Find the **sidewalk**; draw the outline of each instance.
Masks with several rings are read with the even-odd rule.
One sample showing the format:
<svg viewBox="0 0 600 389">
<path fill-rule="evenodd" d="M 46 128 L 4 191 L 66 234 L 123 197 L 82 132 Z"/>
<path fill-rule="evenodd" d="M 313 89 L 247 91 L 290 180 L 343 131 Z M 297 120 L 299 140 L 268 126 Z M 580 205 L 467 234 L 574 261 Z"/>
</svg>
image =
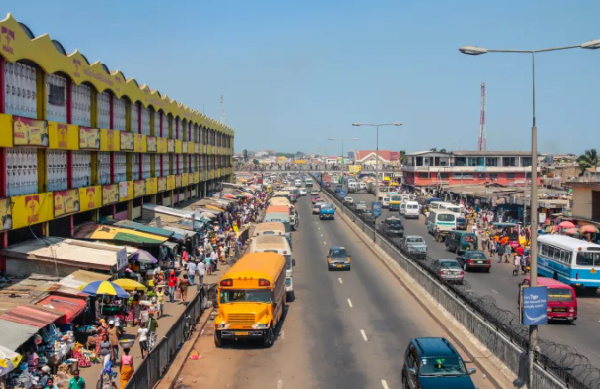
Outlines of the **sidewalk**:
<svg viewBox="0 0 600 389">
<path fill-rule="evenodd" d="M 157 332 L 157 345 L 164 336 L 185 310 L 185 306 L 179 301 L 172 303 L 168 303 L 168 298 L 165 298 L 166 301 L 163 309 L 164 315 L 158 321 L 159 326 Z M 85 368 L 80 368 L 80 373 L 86 382 L 86 387 L 91 388 L 95 387 L 102 370 L 102 364 L 92 364 L 92 366 Z M 218 271 L 204 277 L 204 284 L 210 284 L 217 283 L 221 276 L 229 269 L 230 265 L 219 265 Z M 130 352 L 134 359 L 134 371 L 140 364 L 142 359 L 138 341 L 136 341 Z M 133 335 L 137 335 L 138 326 L 133 327 L 129 325 L 123 329 L 125 334 Z M 197 287 L 193 286 L 188 289 L 188 301 L 191 301 L 197 294 Z M 120 387 L 120 374 L 118 374 L 116 381 L 118 387 Z M 119 352 L 119 358 L 123 355 L 123 351 L 120 347 Z M 119 372 L 120 367 L 116 366 L 113 370 Z"/>
</svg>

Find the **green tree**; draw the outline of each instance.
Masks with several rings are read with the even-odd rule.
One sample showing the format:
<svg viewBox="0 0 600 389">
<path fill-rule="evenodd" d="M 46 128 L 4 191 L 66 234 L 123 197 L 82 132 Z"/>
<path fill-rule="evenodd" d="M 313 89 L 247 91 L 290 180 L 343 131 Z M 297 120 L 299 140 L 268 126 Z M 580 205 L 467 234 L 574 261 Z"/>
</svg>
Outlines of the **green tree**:
<svg viewBox="0 0 600 389">
<path fill-rule="evenodd" d="M 431 148 L 430 151 L 433 152 L 437 152 L 437 148 Z"/>
<path fill-rule="evenodd" d="M 585 150 L 585 152 L 577 158 L 577 162 L 581 171 L 580 175 L 583 175 L 588 168 L 593 168 L 595 174 L 597 166 L 600 162 L 596 149 Z"/>
<path fill-rule="evenodd" d="M 441 148 L 443 149 L 440 149 L 441 154 L 442 153 L 446 153 L 447 152 L 445 148 Z"/>
</svg>

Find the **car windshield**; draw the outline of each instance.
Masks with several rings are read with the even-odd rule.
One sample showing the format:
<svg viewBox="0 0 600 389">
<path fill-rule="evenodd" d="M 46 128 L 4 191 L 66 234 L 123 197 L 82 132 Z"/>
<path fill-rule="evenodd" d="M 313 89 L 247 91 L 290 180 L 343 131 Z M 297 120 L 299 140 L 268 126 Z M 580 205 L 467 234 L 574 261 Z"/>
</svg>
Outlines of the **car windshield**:
<svg viewBox="0 0 600 389">
<path fill-rule="evenodd" d="M 572 302 L 574 301 L 574 297 L 571 289 L 561 288 L 549 288 L 548 291 L 548 300 L 550 301 L 561 302 Z"/>
<path fill-rule="evenodd" d="M 392 197 L 391 195 L 391 200 L 394 201 L 401 201 L 401 196 L 397 195 L 393 195 Z"/>
<path fill-rule="evenodd" d="M 419 237 L 410 237 L 406 239 L 407 244 L 408 243 L 417 244 L 423 244 L 425 243 L 423 238 Z"/>
<path fill-rule="evenodd" d="M 438 214 L 437 219 L 438 221 L 443 222 L 451 222 L 455 221 L 456 218 L 454 214 Z"/>
<path fill-rule="evenodd" d="M 402 227 L 402 224 L 400 220 L 388 220 L 387 223 L 388 224 L 390 228 L 398 228 Z"/>
<path fill-rule="evenodd" d="M 445 358 L 423 358 L 420 365 L 419 374 L 421 376 L 434 376 L 457 375 L 466 375 L 467 373 L 464 362 L 459 357 L 447 357 Z"/>
<path fill-rule="evenodd" d="M 486 259 L 485 255 L 481 252 L 473 251 L 468 251 L 465 253 L 465 257 L 472 259 Z"/>
<path fill-rule="evenodd" d="M 270 290 L 260 289 L 233 289 L 231 290 L 221 290 L 220 293 L 219 300 L 220 304 L 224 304 L 236 302 L 254 302 L 269 303 L 272 301 L 271 292 Z"/>
<path fill-rule="evenodd" d="M 366 205 L 366 202 L 362 201 L 358 201 L 357 204 L 358 205 Z"/>
<path fill-rule="evenodd" d="M 331 250 L 330 255 L 333 259 L 334 258 L 348 257 L 348 253 L 347 253 L 346 249 L 340 248 L 334 248 L 332 249 Z"/>
<path fill-rule="evenodd" d="M 444 268 L 453 269 L 459 269 L 461 268 L 460 264 L 456 261 L 440 261 L 440 266 Z"/>
<path fill-rule="evenodd" d="M 323 204 L 322 206 L 321 204 L 321 209 L 333 209 L 333 205 L 331 204 Z"/>
</svg>

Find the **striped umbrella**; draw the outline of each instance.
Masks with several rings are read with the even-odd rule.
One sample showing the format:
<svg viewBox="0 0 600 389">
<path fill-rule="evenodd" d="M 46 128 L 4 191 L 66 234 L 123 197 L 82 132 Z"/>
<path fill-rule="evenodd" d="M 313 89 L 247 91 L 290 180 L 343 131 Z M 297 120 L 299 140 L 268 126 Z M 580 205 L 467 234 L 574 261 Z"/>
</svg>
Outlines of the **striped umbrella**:
<svg viewBox="0 0 600 389">
<path fill-rule="evenodd" d="M 564 230 L 564 233 L 568 235 L 579 235 L 579 231 L 578 228 L 569 228 Z"/>
<path fill-rule="evenodd" d="M 599 232 L 598 228 L 592 225 L 583 225 L 579 230 L 579 232 L 583 234 L 588 233 L 597 233 Z"/>
<path fill-rule="evenodd" d="M 567 229 L 575 228 L 575 224 L 569 221 L 563 221 L 558 225 L 560 228 Z"/>
<path fill-rule="evenodd" d="M 90 295 L 94 296 L 99 295 L 111 295 L 116 296 L 122 298 L 128 298 L 129 296 L 127 292 L 120 286 L 112 282 L 106 281 L 94 281 L 80 287 L 79 289 L 83 292 Z"/>
<path fill-rule="evenodd" d="M 120 279 L 114 280 L 114 283 L 121 287 L 125 290 L 129 291 L 138 290 L 146 290 L 146 286 L 132 279 L 124 278 Z"/>
</svg>

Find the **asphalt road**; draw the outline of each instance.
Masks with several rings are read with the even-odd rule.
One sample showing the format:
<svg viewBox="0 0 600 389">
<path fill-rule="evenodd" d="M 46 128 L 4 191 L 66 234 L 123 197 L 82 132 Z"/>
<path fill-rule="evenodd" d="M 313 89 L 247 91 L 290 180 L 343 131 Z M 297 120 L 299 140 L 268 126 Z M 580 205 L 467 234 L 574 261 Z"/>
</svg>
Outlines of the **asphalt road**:
<svg viewBox="0 0 600 389">
<path fill-rule="evenodd" d="M 553 323 L 548 325 L 540 326 L 540 336 L 554 342 L 571 346 L 588 358 L 591 364 L 600 368 L 600 337 L 596 336 L 600 328 L 600 296 L 578 296 L 578 318 L 574 324 L 562 323 Z M 512 276 L 513 264 L 498 264 L 496 257 L 492 262 L 492 269 L 490 273 L 478 272 L 469 272 L 465 273 L 465 279 L 471 285 L 472 291 L 476 296 L 493 296 L 499 308 L 511 311 L 518 315 L 518 284 L 523 281 L 523 276 Z M 435 242 L 434 238 L 426 232 L 424 215 L 417 219 L 403 220 L 406 235 L 421 235 L 426 240 L 428 247 L 428 256 L 433 259 L 448 258 L 456 258 L 456 254 L 446 251 L 443 243 Z M 369 207 L 375 196 L 367 192 L 347 194 L 357 200 L 367 201 Z M 384 208 L 380 221 L 391 215 L 399 216 L 399 212 L 391 212 Z"/>
<path fill-rule="evenodd" d="M 332 221 L 321 221 L 310 213 L 310 195 L 299 199 L 297 206 L 300 217 L 300 230 L 292 233 L 293 255 L 296 260 L 294 279 L 296 299 L 289 304 L 287 313 L 274 346 L 266 350 L 256 345 L 235 343 L 221 349 L 214 348 L 210 321 L 195 347 L 201 355 L 199 361 L 187 361 L 182 374 L 184 384 L 191 388 L 195 387 L 260 389 L 267 388 L 341 388 L 345 389 L 382 388 L 401 388 L 401 368 L 405 349 L 411 337 L 426 336 L 449 336 L 442 327 L 430 317 L 390 272 L 339 218 Z M 327 268 L 326 255 L 330 246 L 344 246 L 352 255 L 352 271 L 329 272 Z M 472 377 L 479 388 L 495 387 L 479 372 Z"/>
</svg>

